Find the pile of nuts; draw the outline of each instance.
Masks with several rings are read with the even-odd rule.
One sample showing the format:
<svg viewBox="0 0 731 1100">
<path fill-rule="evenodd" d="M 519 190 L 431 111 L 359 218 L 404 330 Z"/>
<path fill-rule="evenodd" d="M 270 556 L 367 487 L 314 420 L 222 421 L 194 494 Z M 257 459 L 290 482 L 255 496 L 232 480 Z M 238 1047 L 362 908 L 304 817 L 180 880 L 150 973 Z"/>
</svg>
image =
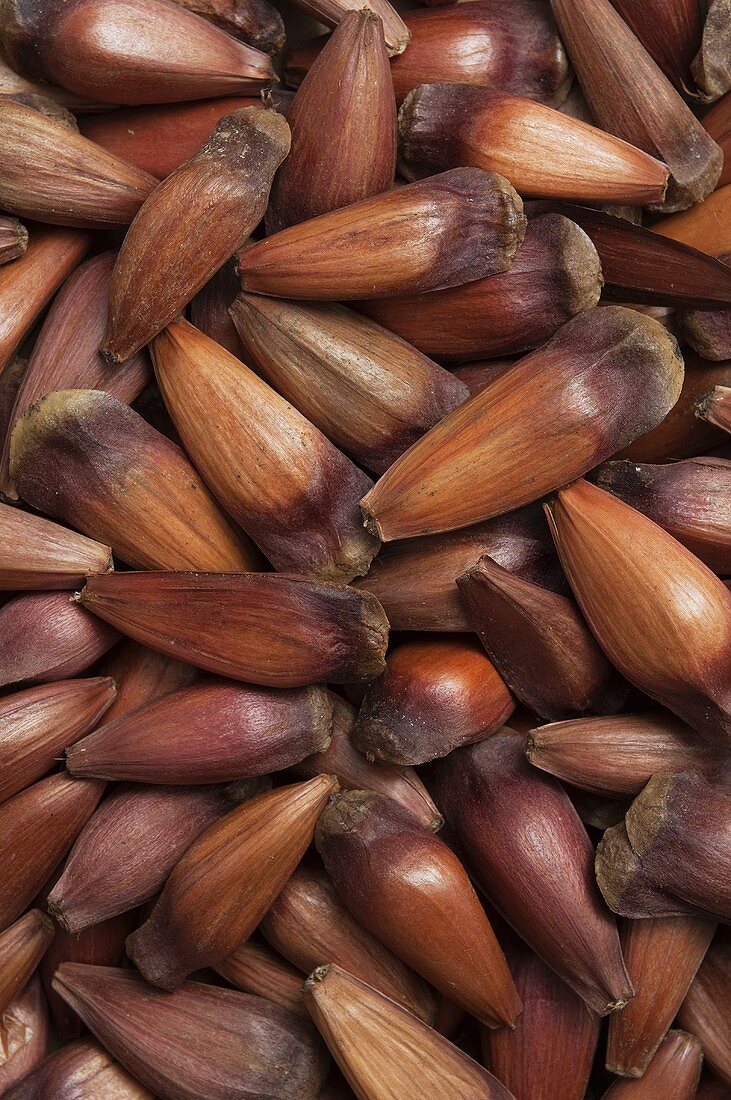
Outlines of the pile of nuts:
<svg viewBox="0 0 731 1100">
<path fill-rule="evenodd" d="M 264 0 L 0 0 L 0 1098 L 23 1100 L 721 1100 L 731 1097 L 731 315 L 731 0 L 465 0 L 398 12 L 387 0 L 297 0 L 299 23 Z"/>
</svg>

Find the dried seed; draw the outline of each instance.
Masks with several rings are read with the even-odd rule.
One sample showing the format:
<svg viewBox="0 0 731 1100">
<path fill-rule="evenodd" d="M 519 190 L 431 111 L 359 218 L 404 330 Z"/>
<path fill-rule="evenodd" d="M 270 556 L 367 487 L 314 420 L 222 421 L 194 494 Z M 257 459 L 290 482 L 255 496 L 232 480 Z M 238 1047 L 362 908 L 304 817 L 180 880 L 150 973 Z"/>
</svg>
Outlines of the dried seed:
<svg viewBox="0 0 731 1100">
<path fill-rule="evenodd" d="M 622 1012 L 612 1015 L 609 1025 L 606 1065 L 608 1070 L 621 1076 L 640 1077 L 644 1074 L 674 1019 L 712 940 L 716 925 L 714 920 L 691 917 L 676 917 L 641 920 L 626 920 L 621 923 L 620 936 L 627 968 L 636 991 L 635 997 Z"/>
<path fill-rule="evenodd" d="M 455 583 L 456 579 L 486 554 L 505 568 L 552 590 L 564 590 L 566 583 L 553 551 L 539 507 L 529 506 L 515 512 L 472 526 L 447 533 L 385 544 L 373 562 L 367 575 L 354 583 L 359 589 L 369 591 L 379 599 L 394 629 L 428 631 L 471 631 L 472 627 Z"/>
<path fill-rule="evenodd" d="M 367 689 L 351 738 L 355 747 L 369 758 L 392 764 L 414 765 L 445 756 L 456 747 L 483 740 L 505 724 L 516 705 L 508 688 L 475 639 L 459 636 L 453 637 L 416 638 L 402 643 L 389 654 L 385 672 Z"/>
<path fill-rule="evenodd" d="M 15 101 L 5 100 L 0 105 L 0 203 L 9 212 L 63 226 L 98 228 L 129 225 L 157 182 L 154 178 L 114 156 L 57 121 Z"/>
<path fill-rule="evenodd" d="M 104 586 L 101 577 L 90 577 L 79 595 L 79 602 L 138 641 L 167 655 L 232 678 L 273 687 L 296 687 L 319 682 L 350 683 L 371 680 L 383 670 L 389 625 L 378 601 L 368 593 L 361 593 L 347 586 L 310 581 L 303 577 L 268 574 L 197 574 L 168 572 L 109 574 L 114 580 L 111 586 Z M 6 612 L 8 605 L 0 610 L 0 624 Z"/>
<path fill-rule="evenodd" d="M 627 1080 L 615 1082 L 604 1094 L 601 1100 L 693 1100 L 699 1080 L 703 1058 L 703 1049 L 699 1041 L 692 1035 L 677 1030 L 669 1032 L 640 1080 Z"/>
<path fill-rule="evenodd" d="M 156 336 L 185 306 L 245 240 L 264 214 L 274 173 L 290 149 L 290 132 L 286 120 L 275 110 L 263 106 L 243 108 L 223 117 L 201 149 L 156 188 L 137 216 L 123 241 L 111 280 L 108 325 L 100 350 L 110 362 L 123 362 Z"/>
<path fill-rule="evenodd" d="M 222 117 L 242 108 L 261 105 L 261 98 L 257 96 L 224 97 L 178 104 L 152 104 L 81 117 L 80 130 L 83 135 L 116 156 L 159 179 L 164 179 L 196 154 L 201 147 L 209 138 Z"/>
<path fill-rule="evenodd" d="M 587 1011 L 584 1002 L 557 977 L 533 952 L 517 943 L 506 953 L 524 1009 L 513 1030 L 480 1030 L 485 1064 L 516 1098 L 539 1097 L 543 1100 L 584 1100 L 600 1031 L 600 1018 Z M 625 1014 L 615 1013 L 612 1020 Z"/>
<path fill-rule="evenodd" d="M 616 497 L 582 480 L 565 490 L 546 509 L 551 529 L 566 573 L 585 618 L 610 661 L 630 682 L 671 710 L 711 742 L 728 745 L 731 734 L 731 673 L 728 657 L 731 640 L 731 593 L 705 565 L 669 534 Z"/>
<path fill-rule="evenodd" d="M 714 361 L 721 361 L 731 359 L 731 308 L 725 308 L 714 310 L 692 308 L 680 311 L 678 315 L 678 323 L 684 339 L 704 358 Z M 719 260 L 723 261 L 724 266 L 731 265 L 731 253 L 721 253 Z M 731 266 L 727 266 L 730 278 L 731 276 Z"/>
<path fill-rule="evenodd" d="M 90 1039 L 83 1039 L 53 1052 L 6 1094 L 6 1100 L 40 1100 L 52 1096 L 56 1100 L 125 1100 L 154 1100 L 153 1094 L 128 1074 L 105 1050 Z"/>
<path fill-rule="evenodd" d="M 151 701 L 188 685 L 196 680 L 199 674 L 198 669 L 178 661 L 128 640 L 116 647 L 103 663 L 100 671 L 114 680 L 117 690 L 116 698 L 105 716 L 105 724 Z"/>
<path fill-rule="evenodd" d="M 420 84 L 445 81 L 484 85 L 556 106 L 566 97 L 572 78 L 565 51 L 547 3 L 523 0 L 475 0 L 468 7 L 449 5 L 445 9 L 409 11 L 403 18 L 410 38 L 407 49 L 391 62 L 391 67 L 397 101 L 401 103 L 410 90 Z M 317 38 L 291 49 L 285 58 L 285 76 L 288 84 L 297 86 L 323 46 L 323 38 Z"/>
<path fill-rule="evenodd" d="M 581 202 L 624 203 L 643 205 L 662 203 L 670 170 L 653 157 L 609 133 L 527 98 L 466 84 L 430 83 L 416 86 L 405 99 L 399 114 L 399 148 L 402 173 L 412 179 L 466 164 L 507 176 L 522 196 L 566 199 Z"/>
<path fill-rule="evenodd" d="M 702 122 L 704 127 L 724 152 L 724 167 L 717 185 L 718 189 L 731 182 L 731 124 L 731 93 L 726 93 L 714 106 L 703 115 Z"/>
<path fill-rule="evenodd" d="M 597 252 L 587 235 L 575 223 L 557 215 L 551 214 L 529 221 L 525 237 L 507 271 L 445 290 L 423 294 L 381 298 L 363 302 L 359 307 L 365 314 L 394 332 L 426 354 L 447 362 L 517 354 L 541 345 L 571 318 L 597 304 L 602 286 L 602 275 Z"/>
<path fill-rule="evenodd" d="M 314 861 L 301 863 L 261 922 L 260 929 L 271 946 L 306 974 L 328 961 L 369 983 L 375 989 L 408 1010 L 428 1024 L 433 1024 L 436 1013 L 436 1004 L 425 983 L 386 948 L 352 916 L 339 897 L 329 876 Z"/>
<path fill-rule="evenodd" d="M 61 875 L 47 896 L 48 910 L 66 931 L 75 933 L 132 909 L 155 896 L 179 860 L 200 834 L 231 808 L 224 797 L 213 789 L 144 787 L 127 784 L 116 787 L 87 823 L 76 840 Z"/>
<path fill-rule="evenodd" d="M 626 917 L 637 919 L 659 917 L 708 916 L 682 900 L 664 893 L 646 874 L 638 857 L 630 845 L 624 820 L 607 829 L 597 848 L 595 864 L 596 879 L 603 896 L 612 911 Z"/>
<path fill-rule="evenodd" d="M 241 293 L 230 310 L 240 340 L 267 381 L 340 448 L 368 468 L 380 474 L 421 435 L 468 396 L 467 388 L 454 376 L 390 332 L 340 305 L 325 303 L 302 303 Z"/>
<path fill-rule="evenodd" d="M 54 929 L 51 921 L 38 909 L 32 909 L 3 932 L 0 936 L 0 1015 L 2 1015 L 25 986 L 35 970 L 54 936 Z"/>
<path fill-rule="evenodd" d="M 642 464 L 625 461 L 608 463 L 601 467 L 596 478 L 597 484 L 647 516 L 677 539 L 713 570 L 722 574 L 731 573 L 731 461 L 712 457 L 699 457 L 665 465 Z"/>
<path fill-rule="evenodd" d="M 383 1100 L 414 1095 L 430 1100 L 449 1096 L 451 1100 L 513 1100 L 512 1096 L 500 1082 L 458 1048 L 404 1009 L 355 977 L 332 964 L 316 969 L 304 985 L 306 1006 L 347 1080 L 363 1100 Z"/>
<path fill-rule="evenodd" d="M 603 713 L 620 709 L 626 697 L 626 690 L 599 649 L 573 600 L 544 588 L 505 569 L 486 555 L 468 572 L 457 578 L 457 586 L 473 627 L 496 668 L 507 684 L 525 706 L 548 721 L 572 717 L 588 712 Z M 500 725 L 510 718 L 507 713 Z"/>
<path fill-rule="evenodd" d="M 695 82 L 691 72 L 691 64 L 700 44 L 703 28 L 703 6 L 694 0 L 647 0 L 640 6 L 633 4 L 631 0 L 611 0 L 612 4 L 657 64 L 682 95 L 693 91 Z"/>
<path fill-rule="evenodd" d="M 724 751 L 700 741 L 694 731 L 667 712 L 626 714 L 551 723 L 531 730 L 526 750 L 527 757 L 531 764 L 579 788 L 607 797 L 635 796 L 639 793 L 654 773 L 663 770 L 694 770 L 714 778 L 725 775 L 729 766 Z"/>
<path fill-rule="evenodd" d="M 231 308 L 240 292 L 240 284 L 235 271 L 235 262 L 229 261 L 213 276 L 191 301 L 188 312 L 192 325 L 214 341 L 239 360 L 244 358 L 242 345 L 230 313 Z"/>
<path fill-rule="evenodd" d="M 0 886 L 0 930 L 4 930 L 21 914 L 68 851 L 101 797 L 105 784 L 92 780 L 78 780 L 64 774 L 54 774 L 29 787 L 0 806 Z"/>
<path fill-rule="evenodd" d="M 58 681 L 79 675 L 105 654 L 119 638 L 118 631 L 101 623 L 77 605 L 68 593 L 43 593 L 15 596 L 0 608 L 0 685 L 29 681 Z"/>
<path fill-rule="evenodd" d="M 89 1040 L 81 1040 L 52 1053 L 4 1096 L 9 1100 L 42 1100 L 46 1097 L 52 1097 L 56 1100 L 94 1100 L 108 1097 L 112 1100 L 154 1100 L 152 1093 L 132 1077 L 98 1044 Z"/>
<path fill-rule="evenodd" d="M 138 915 L 134 911 L 124 913 L 89 927 L 79 933 L 73 934 L 56 925 L 53 940 L 40 965 L 40 975 L 54 1027 L 60 1038 L 67 1041 L 77 1039 L 86 1032 L 85 1025 L 77 1014 L 53 988 L 52 984 L 56 970 L 63 963 L 74 962 L 107 966 L 121 966 L 125 961 L 125 940 L 138 921 Z M 45 889 L 40 899 L 44 903 L 48 893 Z"/>
<path fill-rule="evenodd" d="M 5 370 L 23 340 L 54 293 L 83 257 L 91 242 L 90 234 L 78 230 L 32 226 L 27 252 L 11 265 L 0 265 L 0 372 Z"/>
<path fill-rule="evenodd" d="M 61 84 L 66 90 L 106 103 L 140 104 L 183 101 L 225 95 L 255 93 L 275 76 L 268 56 L 241 43 L 198 16 L 164 0 L 77 0 L 62 4 L 47 0 L 30 10 L 19 0 L 9 0 L 5 9 L 0 44 L 11 65 L 29 79 Z"/>
<path fill-rule="evenodd" d="M 727 184 L 710 195 L 703 201 L 689 209 L 659 220 L 653 226 L 653 231 L 713 256 L 731 251 L 731 185 Z"/>
<path fill-rule="evenodd" d="M 648 305 L 683 306 L 705 310 L 724 307 L 731 302 L 731 269 L 721 261 L 693 248 L 630 222 L 607 211 L 566 203 L 540 203 L 530 205 L 528 215 L 540 214 L 545 217 L 545 210 L 555 211 L 577 223 L 591 239 L 598 253 L 604 280 L 603 298 L 628 303 L 635 302 Z"/>
<path fill-rule="evenodd" d="M 286 229 L 238 253 L 238 268 L 243 290 L 281 297 L 317 300 L 351 300 L 391 294 L 404 294 L 442 289 L 478 279 L 508 269 L 526 230 L 521 200 L 509 182 L 497 174 L 464 167 L 418 181 Z"/>
<path fill-rule="evenodd" d="M 729 989 L 731 985 L 731 953 L 728 942 L 719 938 L 709 949 L 679 1012 L 678 1020 L 682 1027 L 691 1028 L 702 1044 L 706 1062 L 727 1085 L 731 1087 L 731 1058 L 728 1029 L 729 1021 Z"/>
<path fill-rule="evenodd" d="M 369 8 L 347 11 L 298 89 L 287 115 L 292 131 L 292 149 L 274 179 L 266 220 L 269 234 L 389 190 L 393 183 L 396 166 L 396 126 L 394 93 L 381 20 Z"/>
<path fill-rule="evenodd" d="M 3 535 L 0 544 L 0 590 L 49 590 L 73 588 L 82 583 L 88 573 L 105 572 L 112 568 L 111 548 L 40 517 L 0 503 L 0 519 Z"/>
<path fill-rule="evenodd" d="M 250 940 L 241 944 L 233 954 L 215 965 L 216 972 L 241 991 L 259 996 L 296 1014 L 308 1018 L 303 999 L 303 982 L 301 973 L 265 945 Z"/>
<path fill-rule="evenodd" d="M 282 17 L 277 9 L 266 0 L 235 0 L 235 4 L 227 0 L 175 0 L 178 4 L 204 18 L 230 35 L 266 53 L 273 55 L 279 52 L 284 45 L 285 35 Z"/>
<path fill-rule="evenodd" d="M 720 149 L 704 130 L 688 107 L 608 0 L 551 0 L 558 27 L 592 112 L 599 125 L 662 161 L 670 168 L 671 174 L 665 199 L 654 207 L 666 211 L 682 210 L 704 199 L 715 187 L 720 174 L 723 157 Z"/>
<path fill-rule="evenodd" d="M 121 1064 L 164 1100 L 205 1096 L 212 1100 L 229 1100 L 232 1096 L 261 1095 L 277 1100 L 316 1100 L 329 1066 L 312 1028 L 299 1017 L 260 998 L 192 981 L 171 995 L 151 988 L 130 970 L 65 963 L 57 972 L 54 987 L 80 1015 L 95 1035 Z"/>
<path fill-rule="evenodd" d="M 623 962 L 616 927 L 599 894 L 593 872 L 594 851 L 590 841 L 561 784 L 530 767 L 523 754 L 525 736 L 506 727 L 484 742 L 458 750 L 432 767 L 430 785 L 449 825 L 455 830 L 464 854 L 480 885 L 521 937 L 595 1012 L 604 1015 L 624 1007 L 634 993 Z"/>
<path fill-rule="evenodd" d="M 441 816 L 415 770 L 409 767 L 384 764 L 372 764 L 352 745 L 352 734 L 356 719 L 356 710 L 345 700 L 329 691 L 328 696 L 333 709 L 333 724 L 331 741 L 326 749 L 307 757 L 292 767 L 294 775 L 310 778 L 322 773 L 335 775 L 344 790 L 371 790 L 391 798 L 412 814 L 421 825 L 436 832 L 443 823 Z"/>
<path fill-rule="evenodd" d="M 576 478 L 666 416 L 679 396 L 684 372 L 675 341 L 658 322 L 623 307 L 610 306 L 589 311 L 563 326 L 548 344 L 519 362 L 437 424 L 387 471 L 361 503 L 368 523 L 384 541 L 450 530 L 513 510 Z"/>
<path fill-rule="evenodd" d="M 722 429 L 716 428 L 696 415 L 697 402 L 715 385 L 731 385 L 731 361 L 715 364 L 705 361 L 685 345 L 683 352 L 686 367 L 682 390 L 676 404 L 656 428 L 641 436 L 614 457 L 635 461 L 655 463 L 706 454 L 723 443 L 726 438 Z"/>
<path fill-rule="evenodd" d="M 357 499 L 372 485 L 370 479 L 327 440 L 311 423 L 241 362 L 183 320 L 170 325 L 154 342 L 152 351 L 159 387 L 193 462 L 226 510 L 247 531 L 277 570 L 294 572 L 326 580 L 346 582 L 366 572 L 379 544 L 363 527 Z"/>
<path fill-rule="evenodd" d="M 731 89 L 731 28 L 729 20 L 731 9 L 727 0 L 712 0 L 708 6 L 704 5 L 705 20 L 700 48 L 691 65 L 692 74 L 704 98 L 710 101 L 716 100 Z"/>
<path fill-rule="evenodd" d="M 417 824 L 411 815 L 389 799 L 371 792 L 355 791 L 334 796 L 317 825 L 315 841 L 326 868 L 347 908 L 379 941 L 442 992 L 489 1027 L 512 1026 L 522 1007 L 501 949 L 462 864 L 444 842 Z"/>
<path fill-rule="evenodd" d="M 14 403 L 0 461 L 0 491 L 10 499 L 17 499 L 17 493 L 10 479 L 9 470 L 10 431 L 20 417 L 40 398 L 56 390 L 73 389 L 103 390 L 130 404 L 146 386 L 151 376 L 151 366 L 148 354 L 142 351 L 120 367 L 110 367 L 99 353 L 98 346 L 106 326 L 109 285 L 116 255 L 114 251 L 102 253 L 83 263 L 69 278 L 57 295 L 42 325 Z"/>
<path fill-rule="evenodd" d="M 158 784 L 191 784 L 222 783 L 287 769 L 312 753 L 328 748 L 333 709 L 325 689 L 319 686 L 287 689 L 261 688 L 216 678 L 207 678 L 152 701 L 100 728 L 68 749 L 67 764 L 71 774 Z M 180 729 L 186 729 L 186 738 L 181 744 Z"/>
<path fill-rule="evenodd" d="M 90 677 L 76 680 L 64 680 L 5 695 L 0 701 L 0 803 L 23 790 L 48 772 L 64 750 L 94 727 L 113 702 L 116 694 L 114 682 L 110 677 Z"/>
<path fill-rule="evenodd" d="M 10 448 L 10 476 L 19 493 L 29 504 L 112 546 L 115 556 L 136 568 L 157 569 L 243 571 L 256 568 L 260 561 L 254 548 L 237 533 L 223 514 L 182 450 L 158 432 L 137 413 L 109 394 L 92 390 L 64 390 L 51 393 L 30 407 L 14 426 Z"/>
<path fill-rule="evenodd" d="M 148 920 L 127 939 L 127 952 L 147 981 L 167 990 L 177 989 L 190 972 L 219 963 L 250 936 L 295 869 L 312 840 L 315 825 L 329 795 L 338 788 L 335 778 L 322 775 L 305 783 L 279 788 L 238 806 L 208 828 L 195 841 L 174 868 Z"/>
<path fill-rule="evenodd" d="M 731 832 L 731 800 L 726 783 L 711 783 L 698 774 L 680 772 L 655 774 L 632 804 L 626 815 L 625 824 L 629 841 L 640 862 L 644 872 L 660 890 L 722 920 L 731 920 L 731 881 L 728 839 Z"/>
</svg>

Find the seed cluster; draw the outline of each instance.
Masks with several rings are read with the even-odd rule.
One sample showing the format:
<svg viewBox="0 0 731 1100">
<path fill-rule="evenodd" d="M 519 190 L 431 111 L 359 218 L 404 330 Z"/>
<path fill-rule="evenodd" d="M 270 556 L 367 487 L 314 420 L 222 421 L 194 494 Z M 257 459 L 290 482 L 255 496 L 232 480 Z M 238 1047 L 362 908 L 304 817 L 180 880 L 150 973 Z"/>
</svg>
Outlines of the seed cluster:
<svg viewBox="0 0 731 1100">
<path fill-rule="evenodd" d="M 0 1098 L 20 1100 L 726 1100 L 731 1098 L 731 265 L 731 0 L 428 0 L 416 11 L 381 0 L 296 0 L 300 24 L 265 0 L 3 0 L 0 4 Z"/>
</svg>

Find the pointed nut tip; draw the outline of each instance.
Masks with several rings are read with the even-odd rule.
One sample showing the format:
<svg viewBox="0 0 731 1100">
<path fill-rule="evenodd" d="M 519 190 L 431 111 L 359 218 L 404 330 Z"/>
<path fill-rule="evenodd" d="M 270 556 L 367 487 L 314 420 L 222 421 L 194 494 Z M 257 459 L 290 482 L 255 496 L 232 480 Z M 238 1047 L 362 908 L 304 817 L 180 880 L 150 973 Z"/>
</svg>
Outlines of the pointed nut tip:
<svg viewBox="0 0 731 1100">
<path fill-rule="evenodd" d="M 99 348 L 99 352 L 104 360 L 111 365 L 118 365 L 122 363 L 124 359 L 120 358 L 112 349 L 106 340 Z"/>
<path fill-rule="evenodd" d="M 377 517 L 371 512 L 367 502 L 367 497 L 360 502 L 361 511 L 363 515 L 363 524 L 369 534 L 383 542 L 387 541 Z"/>
<path fill-rule="evenodd" d="M 603 1016 L 607 1016 L 624 1008 L 634 997 L 634 990 L 630 988 L 627 992 L 617 999 L 608 1003 L 602 1014 Z"/>
<path fill-rule="evenodd" d="M 306 979 L 304 983 L 304 990 L 312 989 L 312 988 L 324 980 L 328 972 L 331 968 L 330 964 L 317 967 Z"/>
</svg>

